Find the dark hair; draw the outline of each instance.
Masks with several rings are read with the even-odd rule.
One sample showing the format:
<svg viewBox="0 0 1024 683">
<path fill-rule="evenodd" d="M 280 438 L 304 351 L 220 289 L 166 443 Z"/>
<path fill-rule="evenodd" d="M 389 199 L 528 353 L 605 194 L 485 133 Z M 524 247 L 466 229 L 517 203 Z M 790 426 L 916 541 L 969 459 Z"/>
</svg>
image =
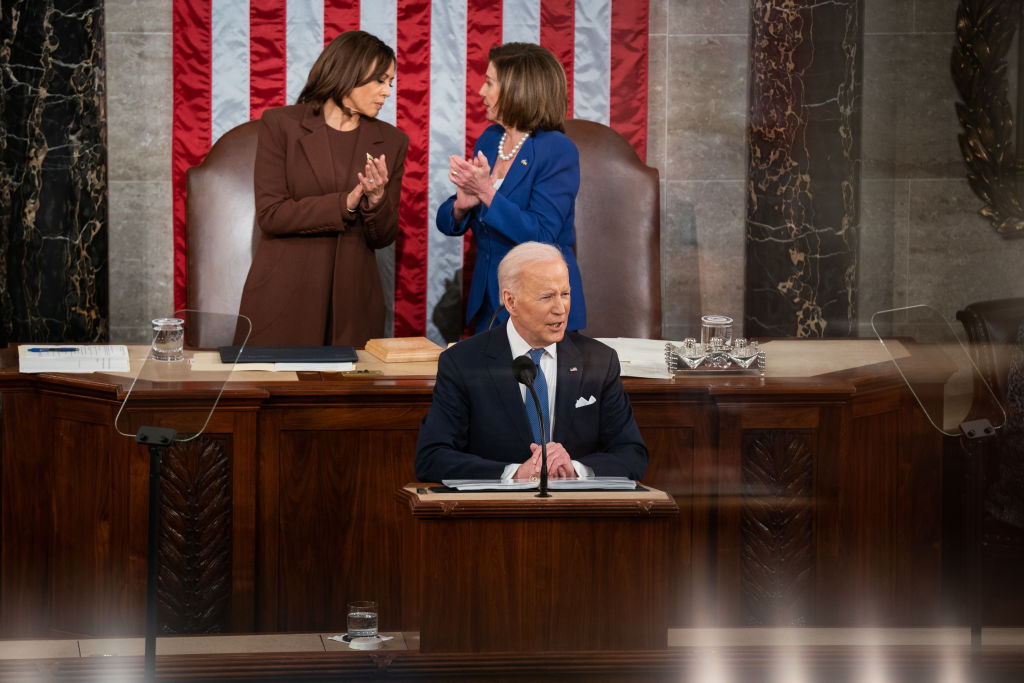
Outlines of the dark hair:
<svg viewBox="0 0 1024 683">
<path fill-rule="evenodd" d="M 497 107 L 498 117 L 502 123 L 521 131 L 554 130 L 563 132 L 567 109 L 567 83 L 563 67 L 551 51 L 539 45 L 531 43 L 508 43 L 491 48 L 487 59 L 495 66 L 499 88 Z"/>
<path fill-rule="evenodd" d="M 297 99 L 297 103 L 310 102 L 314 104 L 314 109 L 318 114 L 327 99 L 332 100 L 348 114 L 352 114 L 342 104 L 343 99 L 354 89 L 371 81 L 384 78 L 388 70 L 397 61 L 393 49 L 375 36 L 366 32 L 356 30 L 344 32 L 335 37 L 323 50 L 310 70 L 306 84 Z"/>
</svg>

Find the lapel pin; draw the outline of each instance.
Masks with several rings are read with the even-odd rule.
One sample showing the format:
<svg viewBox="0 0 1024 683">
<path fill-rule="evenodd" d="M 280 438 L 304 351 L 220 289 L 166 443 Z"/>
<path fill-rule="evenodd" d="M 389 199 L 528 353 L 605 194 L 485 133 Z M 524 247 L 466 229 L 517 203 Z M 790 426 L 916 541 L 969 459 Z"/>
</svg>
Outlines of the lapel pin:
<svg viewBox="0 0 1024 683">
<path fill-rule="evenodd" d="M 572 372 L 576 372 L 578 371 L 577 367 L 573 366 L 574 367 L 571 367 L 569 371 Z"/>
<path fill-rule="evenodd" d="M 522 165 L 527 166 L 528 164 L 527 160 L 525 159 L 521 159 L 521 163 Z"/>
</svg>

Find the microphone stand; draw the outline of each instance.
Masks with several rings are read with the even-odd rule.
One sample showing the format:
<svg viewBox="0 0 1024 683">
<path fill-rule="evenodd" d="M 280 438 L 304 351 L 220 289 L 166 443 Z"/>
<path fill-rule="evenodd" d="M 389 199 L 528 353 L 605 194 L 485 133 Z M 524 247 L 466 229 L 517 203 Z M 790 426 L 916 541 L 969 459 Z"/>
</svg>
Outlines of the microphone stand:
<svg viewBox="0 0 1024 683">
<path fill-rule="evenodd" d="M 146 605 L 146 624 L 144 644 L 144 680 L 148 682 L 155 681 L 156 640 L 158 627 L 158 590 L 159 562 L 158 539 L 160 524 L 161 500 L 161 471 L 163 450 L 172 444 L 177 435 L 175 429 L 143 426 L 139 429 L 136 438 L 136 442 L 148 446 L 150 458 L 147 556 Z"/>
<path fill-rule="evenodd" d="M 970 626 L 972 656 L 979 655 L 982 643 L 983 599 L 984 510 L 985 506 L 986 482 L 985 463 L 994 455 L 989 449 L 996 440 L 987 437 L 994 437 L 996 433 L 989 420 L 984 418 L 964 422 L 960 425 L 962 450 L 968 459 L 968 477 L 970 481 L 967 498 L 968 510 L 967 530 L 969 559 L 967 577 L 970 587 L 968 591 L 968 618 Z"/>
<path fill-rule="evenodd" d="M 548 492 L 548 480 L 546 446 L 547 437 L 540 402 L 533 386 L 533 382 L 539 369 L 528 355 L 523 355 L 513 359 L 512 370 L 516 380 L 527 387 L 534 403 L 538 418 L 542 456 L 542 466 L 540 478 L 540 491 L 536 497 L 546 498 L 550 496 Z"/>
<path fill-rule="evenodd" d="M 535 391 L 532 380 L 526 384 L 534 403 L 537 413 L 541 439 L 542 459 L 542 467 L 540 477 L 540 487 L 539 492 L 535 497 L 545 498 L 550 497 L 548 490 L 548 476 L 547 467 L 546 444 L 547 437 L 539 400 Z"/>
</svg>

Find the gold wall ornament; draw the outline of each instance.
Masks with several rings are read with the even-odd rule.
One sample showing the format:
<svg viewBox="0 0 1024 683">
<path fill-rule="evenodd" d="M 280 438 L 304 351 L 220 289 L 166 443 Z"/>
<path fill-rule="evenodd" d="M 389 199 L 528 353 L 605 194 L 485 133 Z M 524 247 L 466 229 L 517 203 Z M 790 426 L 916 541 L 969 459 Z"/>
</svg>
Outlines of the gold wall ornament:
<svg viewBox="0 0 1024 683">
<path fill-rule="evenodd" d="M 1024 169 L 1018 162 L 1018 150 L 1024 155 L 1024 125 L 1018 126 L 1014 137 L 1014 109 L 1010 106 L 1007 70 L 1007 57 L 1024 10 L 1024 0 L 961 0 L 957 13 L 956 43 L 951 56 L 951 72 L 961 101 L 955 104 L 962 132 L 958 137 L 961 151 L 968 169 L 967 179 L 973 191 L 986 204 L 979 212 L 991 221 L 997 233 L 1006 237 L 1024 237 L 1024 208 L 1020 202 L 1024 184 Z M 1019 80 L 1024 73 L 1024 45 L 1018 55 L 1017 116 L 1024 114 L 1024 90 Z"/>
</svg>

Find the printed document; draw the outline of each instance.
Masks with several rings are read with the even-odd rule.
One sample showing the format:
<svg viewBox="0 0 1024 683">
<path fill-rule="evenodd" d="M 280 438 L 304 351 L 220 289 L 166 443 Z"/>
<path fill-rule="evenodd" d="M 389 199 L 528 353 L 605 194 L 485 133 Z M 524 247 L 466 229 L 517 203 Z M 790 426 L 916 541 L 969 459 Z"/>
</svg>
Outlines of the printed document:
<svg viewBox="0 0 1024 683">
<path fill-rule="evenodd" d="M 574 479 L 548 479 L 548 490 L 636 490 L 636 482 L 625 477 L 591 477 Z M 518 479 L 508 480 L 481 480 L 456 479 L 441 481 L 444 486 L 461 491 L 502 491 L 529 490 L 539 488 L 539 481 Z"/>
<path fill-rule="evenodd" d="M 88 373 L 101 371 L 114 372 L 129 372 L 130 368 L 128 347 L 124 345 L 31 344 L 19 345 L 19 372 L 24 373 Z"/>
</svg>

